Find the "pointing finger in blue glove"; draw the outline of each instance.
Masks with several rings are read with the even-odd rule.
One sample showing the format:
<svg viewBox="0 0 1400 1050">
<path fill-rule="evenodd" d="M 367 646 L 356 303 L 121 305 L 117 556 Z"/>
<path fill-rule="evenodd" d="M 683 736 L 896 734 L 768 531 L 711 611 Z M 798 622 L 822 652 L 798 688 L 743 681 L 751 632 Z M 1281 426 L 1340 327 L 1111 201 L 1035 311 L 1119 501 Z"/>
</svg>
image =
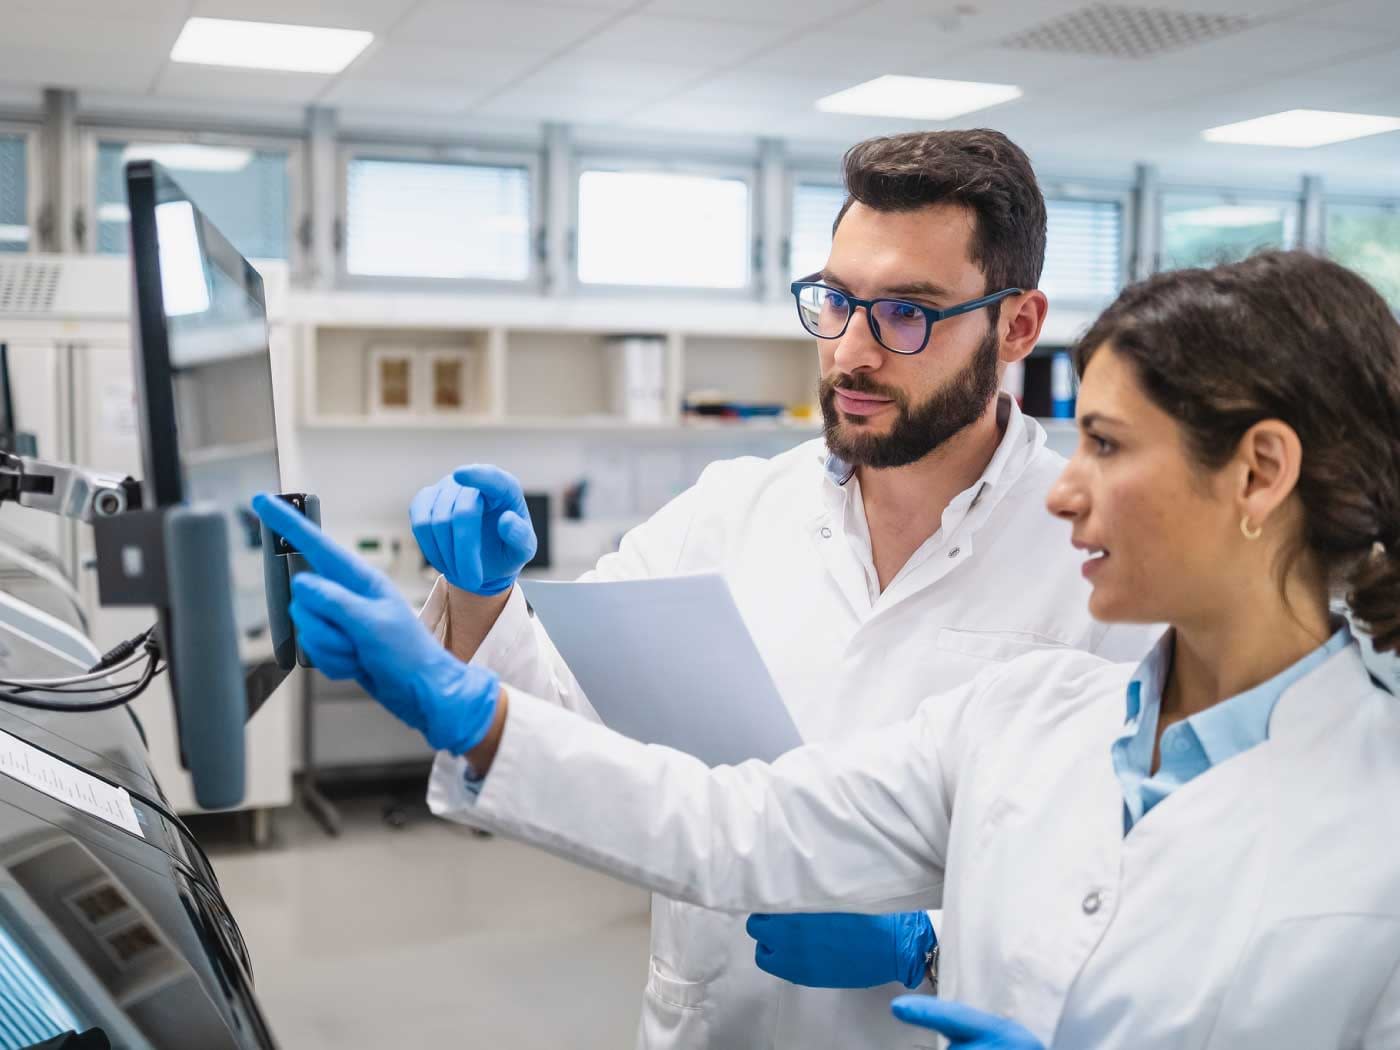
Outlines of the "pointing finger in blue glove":
<svg viewBox="0 0 1400 1050">
<path fill-rule="evenodd" d="M 1013 1021 L 962 1004 L 924 995 L 904 995 L 893 1000 L 892 1011 L 898 1019 L 908 1024 L 937 1031 L 949 1039 L 952 1050 L 1045 1050 L 1044 1046 L 1031 1032 Z"/>
<path fill-rule="evenodd" d="M 290 612 L 300 644 L 315 665 L 334 678 L 352 678 L 401 720 L 422 733 L 434 748 L 462 755 L 480 743 L 492 724 L 500 691 L 498 679 L 492 672 L 460 662 L 436 641 L 380 572 L 330 540 L 318 527 L 281 500 L 262 493 L 253 500 L 253 509 L 272 531 L 288 540 L 306 559 L 314 571 L 297 573 L 292 579 Z"/>
</svg>

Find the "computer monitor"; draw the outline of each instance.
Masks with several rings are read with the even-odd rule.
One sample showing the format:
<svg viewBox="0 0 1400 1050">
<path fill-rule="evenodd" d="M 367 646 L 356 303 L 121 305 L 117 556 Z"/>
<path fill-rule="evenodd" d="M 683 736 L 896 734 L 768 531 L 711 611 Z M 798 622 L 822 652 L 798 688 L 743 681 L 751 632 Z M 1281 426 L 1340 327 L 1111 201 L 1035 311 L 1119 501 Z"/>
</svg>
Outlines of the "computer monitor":
<svg viewBox="0 0 1400 1050">
<path fill-rule="evenodd" d="M 262 278 L 158 163 L 140 160 L 126 165 L 134 282 L 136 338 L 134 356 L 144 470 L 145 508 L 213 507 L 226 519 L 228 565 L 206 565 L 210 586 L 219 586 L 226 571 L 238 647 L 251 711 L 286 677 L 286 661 L 277 661 L 269 619 L 260 524 L 249 504 L 258 491 L 281 491 L 266 308 Z M 157 608 L 176 689 L 194 677 L 176 665 L 172 638 L 175 601 Z M 189 715 L 197 698 L 177 697 L 176 710 Z M 181 720 L 182 754 L 188 726 Z"/>
</svg>

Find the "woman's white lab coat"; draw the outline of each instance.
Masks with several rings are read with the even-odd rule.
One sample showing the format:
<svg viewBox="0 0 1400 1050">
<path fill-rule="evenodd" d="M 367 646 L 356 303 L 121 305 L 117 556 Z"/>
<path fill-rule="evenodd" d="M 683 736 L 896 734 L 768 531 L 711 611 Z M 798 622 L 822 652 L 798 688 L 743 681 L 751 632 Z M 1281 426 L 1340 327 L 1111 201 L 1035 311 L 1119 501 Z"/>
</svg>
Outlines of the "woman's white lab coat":
<svg viewBox="0 0 1400 1050">
<path fill-rule="evenodd" d="M 1400 702 L 1373 684 L 1353 644 L 1285 692 L 1274 711 L 1268 741 L 1186 783 L 1124 835 L 1122 793 L 1110 763 L 1110 744 L 1123 726 L 1129 668 L 1075 652 L 1031 655 L 987 672 L 967 687 L 929 700 L 911 722 L 855 737 L 847 745 L 805 747 L 774 763 L 710 769 L 685 754 L 638 744 L 525 694 L 513 693 L 500 752 L 478 796 L 459 779 L 436 777 L 429 797 L 435 812 L 506 834 L 676 898 L 734 912 L 945 907 L 943 995 L 1016 1019 L 1056 1047 L 1252 1050 L 1400 1047 Z"/>
</svg>

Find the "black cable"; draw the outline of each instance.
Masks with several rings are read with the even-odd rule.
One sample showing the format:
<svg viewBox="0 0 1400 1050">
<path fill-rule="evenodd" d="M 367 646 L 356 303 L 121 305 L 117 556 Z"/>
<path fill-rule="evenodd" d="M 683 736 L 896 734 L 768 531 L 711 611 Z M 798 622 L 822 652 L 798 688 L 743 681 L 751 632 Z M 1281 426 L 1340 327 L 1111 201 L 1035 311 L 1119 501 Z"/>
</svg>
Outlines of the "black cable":
<svg viewBox="0 0 1400 1050">
<path fill-rule="evenodd" d="M 0 703 L 6 703 L 21 707 L 61 713 L 79 713 L 101 711 L 121 706 L 128 703 L 144 692 L 156 675 L 158 660 L 153 656 L 148 662 L 141 679 L 125 691 L 103 700 L 89 703 L 70 703 L 46 701 L 16 695 L 0 691 Z M 27 689 L 32 689 L 37 687 L 23 687 Z"/>
<path fill-rule="evenodd" d="M 120 682 L 59 684 L 46 686 L 32 685 L 21 685 L 0 681 L 0 697 L 28 693 L 93 694 L 110 693 L 115 690 L 129 688 L 139 684 L 139 678 Z"/>
<path fill-rule="evenodd" d="M 157 625 L 152 625 L 139 635 L 120 643 L 102 656 L 97 662 L 87 669 L 88 673 L 99 671 L 123 661 L 135 653 L 140 647 L 151 639 Z"/>
</svg>

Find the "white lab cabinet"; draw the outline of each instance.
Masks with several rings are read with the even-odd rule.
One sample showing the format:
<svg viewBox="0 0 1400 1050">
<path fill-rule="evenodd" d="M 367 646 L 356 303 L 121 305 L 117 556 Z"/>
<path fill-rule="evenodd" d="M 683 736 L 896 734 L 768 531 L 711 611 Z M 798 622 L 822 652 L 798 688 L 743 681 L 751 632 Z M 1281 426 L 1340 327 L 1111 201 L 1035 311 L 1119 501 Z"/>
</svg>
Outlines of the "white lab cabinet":
<svg viewBox="0 0 1400 1050">
<path fill-rule="evenodd" d="M 8 346 L 16 420 L 19 428 L 37 435 L 39 457 L 142 477 L 139 426 L 135 397 L 129 312 L 129 265 L 126 259 L 47 257 L 43 262 L 57 267 L 60 288 L 81 277 L 84 289 L 71 288 L 61 315 L 56 309 L 0 312 L 0 342 Z M 92 528 L 8 504 L 0 508 L 0 524 L 54 551 L 74 573 L 95 643 L 104 650 L 150 626 L 154 612 L 146 607 L 106 608 L 98 606 Z M 292 800 L 291 762 L 294 682 L 290 677 L 246 727 L 247 781 L 242 809 L 262 810 L 289 805 Z M 188 776 L 180 766 L 169 678 L 161 675 L 133 705 L 148 738 L 151 765 L 176 812 L 199 812 Z M 264 272 L 271 305 L 284 295 L 285 269 L 271 268 Z M 276 355 L 286 352 L 284 328 L 272 325 L 275 367 L 290 367 Z"/>
</svg>

